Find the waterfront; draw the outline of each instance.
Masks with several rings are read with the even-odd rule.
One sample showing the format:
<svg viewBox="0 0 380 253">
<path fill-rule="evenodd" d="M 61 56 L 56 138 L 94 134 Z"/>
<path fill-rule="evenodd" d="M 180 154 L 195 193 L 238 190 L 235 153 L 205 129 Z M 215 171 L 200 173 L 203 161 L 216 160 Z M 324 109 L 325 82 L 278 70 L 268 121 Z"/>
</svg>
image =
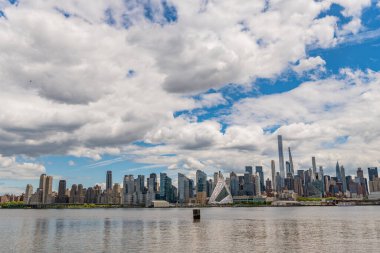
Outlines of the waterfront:
<svg viewBox="0 0 380 253">
<path fill-rule="evenodd" d="M 193 222 L 191 209 L 174 208 L 170 209 L 120 209 L 40 210 L 4 209 L 0 210 L 0 238 L 1 252 L 164 252 L 246 252 L 250 251 L 263 252 L 377 252 L 380 247 L 380 206 L 356 206 L 352 207 L 286 207 L 268 208 L 264 207 L 252 208 L 201 208 L 201 222 Z"/>
</svg>

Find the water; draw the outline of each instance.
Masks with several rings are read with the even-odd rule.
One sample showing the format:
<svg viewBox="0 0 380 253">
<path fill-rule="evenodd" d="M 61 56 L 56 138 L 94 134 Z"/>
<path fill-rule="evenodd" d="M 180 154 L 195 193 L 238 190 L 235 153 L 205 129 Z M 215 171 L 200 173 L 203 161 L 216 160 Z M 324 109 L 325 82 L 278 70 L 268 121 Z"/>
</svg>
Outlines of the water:
<svg viewBox="0 0 380 253">
<path fill-rule="evenodd" d="M 208 208 L 201 209 L 201 222 L 193 222 L 191 209 L 106 209 L 26 210 L 18 209 L 12 210 L 0 209 L 0 252 L 163 252 L 308 252 L 380 252 L 380 206 L 370 206 L 368 207 L 316 207 Z"/>
</svg>

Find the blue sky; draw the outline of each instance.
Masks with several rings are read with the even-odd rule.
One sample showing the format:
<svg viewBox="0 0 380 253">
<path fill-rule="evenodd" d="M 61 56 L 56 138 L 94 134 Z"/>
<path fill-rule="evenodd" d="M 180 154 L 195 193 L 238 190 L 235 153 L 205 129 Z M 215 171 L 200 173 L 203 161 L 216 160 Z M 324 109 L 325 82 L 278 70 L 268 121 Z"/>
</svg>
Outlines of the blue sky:
<svg viewBox="0 0 380 253">
<path fill-rule="evenodd" d="M 221 1 L 213 4 L 204 1 L 200 4 L 158 0 L 154 1 L 101 1 L 89 9 L 85 1 L 61 3 L 57 1 L 42 6 L 35 1 L 0 1 L 0 36 L 7 39 L 0 43 L 1 58 L 0 65 L 5 109 L 0 110 L 0 193 L 22 191 L 28 182 L 37 187 L 38 176 L 42 171 L 54 176 L 55 187 L 61 178 L 67 180 L 68 185 L 82 183 L 86 187 L 105 182 L 106 170 L 113 170 L 114 182 L 121 182 L 124 174 L 144 174 L 165 172 L 174 177 L 180 171 L 193 178 L 196 169 L 203 169 L 210 175 L 216 170 L 241 172 L 245 165 L 264 165 L 267 178 L 270 159 L 276 160 L 276 134 L 283 134 L 286 145 L 292 147 L 298 168 L 307 169 L 312 155 L 317 155 L 317 161 L 332 173 L 337 159 L 348 167 L 348 173 L 354 174 L 356 167 L 377 166 L 379 162 L 374 149 L 380 142 L 375 128 L 379 123 L 377 117 L 378 73 L 380 69 L 380 9 L 377 1 L 315 1 L 267 3 L 263 2 L 239 4 Z M 355 157 L 363 146 L 370 150 L 365 156 Z M 370 108 L 365 115 L 358 114 L 355 108 Z M 51 20 L 51 26 L 43 22 L 44 18 Z M 244 29 L 238 29 L 243 23 Z"/>
</svg>

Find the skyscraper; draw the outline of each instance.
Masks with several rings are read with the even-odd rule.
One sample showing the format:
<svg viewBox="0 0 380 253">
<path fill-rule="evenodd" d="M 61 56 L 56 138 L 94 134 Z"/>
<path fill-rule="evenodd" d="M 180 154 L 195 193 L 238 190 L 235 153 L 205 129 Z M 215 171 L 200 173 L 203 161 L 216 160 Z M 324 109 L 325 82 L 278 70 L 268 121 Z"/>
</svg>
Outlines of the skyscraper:
<svg viewBox="0 0 380 253">
<path fill-rule="evenodd" d="M 27 184 L 24 198 L 24 202 L 25 204 L 29 204 L 29 200 L 31 197 L 33 193 L 33 186 L 31 184 Z"/>
<path fill-rule="evenodd" d="M 231 172 L 230 175 L 230 191 L 232 195 L 232 196 L 236 196 L 238 195 L 239 187 L 239 180 L 237 175 L 235 174 L 237 173 Z"/>
<path fill-rule="evenodd" d="M 253 174 L 253 170 L 252 166 L 245 166 L 245 171 L 251 174 L 252 175 Z"/>
<path fill-rule="evenodd" d="M 39 190 L 38 190 L 40 194 L 39 202 L 41 203 L 45 203 L 45 190 L 46 186 L 45 188 L 46 182 L 46 174 L 41 174 L 40 179 L 39 186 Z"/>
<path fill-rule="evenodd" d="M 189 180 L 184 174 L 180 173 L 178 173 L 178 202 L 181 204 L 188 203 L 189 201 Z"/>
<path fill-rule="evenodd" d="M 378 171 L 377 167 L 369 167 L 368 169 L 369 181 L 374 181 L 374 178 L 378 178 Z"/>
<path fill-rule="evenodd" d="M 275 192 L 276 190 L 276 188 L 275 175 L 276 177 L 275 172 L 275 161 L 273 160 L 271 160 L 271 165 L 272 181 L 272 187 Z"/>
<path fill-rule="evenodd" d="M 336 174 L 337 180 L 338 182 L 342 182 L 342 177 L 340 167 L 338 162 L 337 160 L 336 167 Z"/>
<path fill-rule="evenodd" d="M 109 191 L 107 190 L 112 190 L 112 171 L 107 171 L 106 178 L 106 190 Z"/>
<path fill-rule="evenodd" d="M 258 173 L 260 177 L 260 186 L 261 192 L 265 191 L 264 179 L 264 175 L 263 168 L 262 166 L 256 166 L 256 173 Z M 257 186 L 256 187 L 257 189 Z"/>
<path fill-rule="evenodd" d="M 341 167 L 340 171 L 341 169 L 342 186 L 343 194 L 345 194 L 347 190 L 347 185 L 345 173 L 345 170 L 343 166 L 341 166 Z"/>
<path fill-rule="evenodd" d="M 280 135 L 278 135 L 278 146 L 279 160 L 279 164 L 281 180 L 281 186 L 283 186 L 283 181 L 285 177 L 284 159 L 283 153 L 283 149 L 282 136 Z"/>
<path fill-rule="evenodd" d="M 151 173 L 149 177 L 150 178 L 152 178 L 152 180 L 147 182 L 151 182 L 153 183 L 152 188 L 153 186 L 153 191 L 156 192 L 157 192 L 158 187 L 157 186 L 157 175 L 155 173 Z M 149 184 L 148 187 L 149 189 Z"/>
<path fill-rule="evenodd" d="M 255 178 L 255 190 L 256 196 L 261 196 L 262 187 L 261 186 L 261 178 L 259 173 L 256 173 Z"/>
<path fill-rule="evenodd" d="M 127 205 L 131 205 L 133 202 L 133 195 L 135 191 L 135 187 L 134 176 L 132 175 L 126 175 L 124 176 L 123 185 L 123 197 L 124 201 L 123 203 Z"/>
<path fill-rule="evenodd" d="M 47 176 L 45 180 L 44 197 L 44 202 L 42 203 L 46 203 L 49 204 L 53 202 L 52 197 L 52 189 L 53 177 L 51 176 Z"/>
<path fill-rule="evenodd" d="M 196 173 L 196 183 L 197 195 L 200 192 L 207 192 L 207 174 L 200 170 L 197 170 Z"/>
<path fill-rule="evenodd" d="M 59 182 L 58 193 L 58 197 L 57 202 L 60 203 L 65 203 L 67 202 L 66 193 L 66 180 L 60 180 Z"/>
<path fill-rule="evenodd" d="M 174 190 L 172 185 L 172 181 L 170 177 L 168 177 L 166 173 L 160 173 L 160 199 L 165 200 L 169 202 L 173 202 L 174 200 Z"/>
<path fill-rule="evenodd" d="M 289 157 L 290 171 L 289 171 L 292 175 L 293 177 L 294 175 L 294 166 L 292 158 L 291 150 L 290 147 L 288 147 Z"/>
<path fill-rule="evenodd" d="M 315 170 L 317 170 L 316 165 L 316 161 L 315 157 L 312 157 L 312 164 L 313 174 L 313 178 L 315 181 L 317 171 Z"/>
</svg>

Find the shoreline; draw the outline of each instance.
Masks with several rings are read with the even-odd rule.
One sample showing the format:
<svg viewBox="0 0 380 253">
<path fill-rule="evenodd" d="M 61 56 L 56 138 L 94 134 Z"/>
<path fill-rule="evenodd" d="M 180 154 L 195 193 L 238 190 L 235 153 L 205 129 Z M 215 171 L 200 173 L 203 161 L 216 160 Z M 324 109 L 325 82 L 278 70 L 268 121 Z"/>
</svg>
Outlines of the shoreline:
<svg viewBox="0 0 380 253">
<path fill-rule="evenodd" d="M 210 208 L 239 208 L 272 207 L 336 207 L 373 206 L 380 206 L 380 201 L 345 201 L 332 204 L 327 204 L 323 202 L 319 203 L 311 203 L 307 201 L 300 202 L 278 201 L 276 204 L 269 203 L 255 204 L 243 204 L 221 205 L 206 205 L 180 206 L 158 207 L 132 206 L 128 206 L 115 204 L 58 204 L 36 205 L 13 204 L 7 205 L 1 205 L 0 210 L 3 209 L 142 209 L 140 208 L 147 209 L 162 209 L 185 208 L 189 209 Z"/>
</svg>

